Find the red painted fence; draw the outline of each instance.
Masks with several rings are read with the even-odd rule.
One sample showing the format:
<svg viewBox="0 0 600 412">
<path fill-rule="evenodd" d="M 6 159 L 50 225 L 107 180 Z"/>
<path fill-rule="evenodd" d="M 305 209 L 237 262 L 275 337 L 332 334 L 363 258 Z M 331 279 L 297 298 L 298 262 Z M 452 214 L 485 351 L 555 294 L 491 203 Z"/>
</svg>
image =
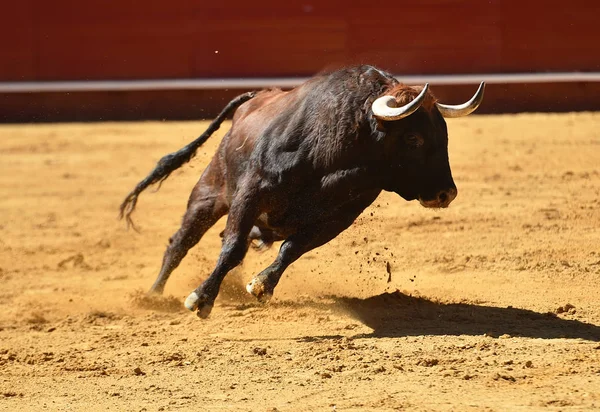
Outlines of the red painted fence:
<svg viewBox="0 0 600 412">
<path fill-rule="evenodd" d="M 376 1 L 358 2 L 346 0 L 258 1 L 115 0 L 7 0 L 0 15 L 0 82 L 13 81 L 96 80 L 289 76 L 307 76 L 326 68 L 355 63 L 371 63 L 397 74 L 439 74 L 580 71 L 600 71 L 600 28 L 597 3 L 592 0 L 573 0 L 566 2 L 531 0 L 460 0 Z"/>
</svg>

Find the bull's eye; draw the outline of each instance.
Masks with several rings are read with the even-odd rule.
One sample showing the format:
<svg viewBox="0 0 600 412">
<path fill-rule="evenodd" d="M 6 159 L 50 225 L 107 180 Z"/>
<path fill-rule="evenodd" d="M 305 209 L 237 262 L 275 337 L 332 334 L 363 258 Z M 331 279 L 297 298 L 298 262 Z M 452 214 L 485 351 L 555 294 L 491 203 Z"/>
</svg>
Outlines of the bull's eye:
<svg viewBox="0 0 600 412">
<path fill-rule="evenodd" d="M 411 134 L 413 133 L 405 135 L 404 139 L 407 146 L 412 149 L 416 149 L 422 146 L 424 142 L 423 138 L 416 134 Z"/>
</svg>

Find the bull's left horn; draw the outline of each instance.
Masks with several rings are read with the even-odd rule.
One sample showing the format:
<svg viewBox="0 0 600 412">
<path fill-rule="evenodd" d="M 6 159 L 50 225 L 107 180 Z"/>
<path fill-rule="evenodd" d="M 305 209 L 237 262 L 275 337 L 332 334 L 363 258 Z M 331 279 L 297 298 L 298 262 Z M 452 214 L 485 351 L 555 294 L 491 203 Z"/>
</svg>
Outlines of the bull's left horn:
<svg viewBox="0 0 600 412">
<path fill-rule="evenodd" d="M 484 93 L 485 83 L 481 82 L 480 86 L 475 94 L 470 100 L 463 104 L 459 105 L 445 105 L 440 103 L 436 103 L 436 105 L 441 114 L 446 118 L 453 118 L 465 116 L 470 114 L 476 110 L 482 102 Z"/>
<path fill-rule="evenodd" d="M 415 112 L 420 107 L 424 100 L 428 90 L 428 82 L 423 88 L 419 95 L 412 101 L 401 107 L 396 107 L 396 97 L 388 95 L 380 97 L 373 102 L 372 106 L 372 110 L 375 117 L 381 120 L 388 121 L 392 121 L 399 120 L 408 116 Z"/>
</svg>

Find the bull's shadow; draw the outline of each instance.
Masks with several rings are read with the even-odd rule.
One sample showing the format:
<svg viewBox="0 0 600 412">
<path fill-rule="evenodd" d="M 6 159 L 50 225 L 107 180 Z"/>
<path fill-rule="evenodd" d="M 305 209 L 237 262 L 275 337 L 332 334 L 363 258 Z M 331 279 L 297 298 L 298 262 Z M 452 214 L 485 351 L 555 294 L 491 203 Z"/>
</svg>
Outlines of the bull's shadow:
<svg viewBox="0 0 600 412">
<path fill-rule="evenodd" d="M 495 336 L 506 335 L 547 339 L 558 338 L 577 338 L 592 341 L 600 341 L 600 327 L 575 320 L 562 319 L 551 313 L 539 313 L 524 309 L 495 307 L 461 303 L 438 303 L 425 298 L 409 296 L 397 291 L 364 299 L 335 297 L 334 307 L 338 307 L 347 312 L 357 320 L 373 329 L 372 333 L 361 337 L 389 337 L 435 335 L 479 335 L 488 334 Z"/>
</svg>

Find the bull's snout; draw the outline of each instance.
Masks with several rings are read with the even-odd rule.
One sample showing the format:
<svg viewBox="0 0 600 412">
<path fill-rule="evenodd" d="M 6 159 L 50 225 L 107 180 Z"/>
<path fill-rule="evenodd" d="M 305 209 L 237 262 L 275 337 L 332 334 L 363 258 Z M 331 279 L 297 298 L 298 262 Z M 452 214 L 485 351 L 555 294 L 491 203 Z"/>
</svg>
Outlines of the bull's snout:
<svg viewBox="0 0 600 412">
<path fill-rule="evenodd" d="M 448 188 L 450 189 L 443 190 L 438 192 L 434 199 L 428 200 L 422 199 L 424 198 L 419 198 L 419 202 L 420 202 L 422 206 L 429 208 L 445 208 L 456 198 L 457 194 L 457 188 Z"/>
</svg>

